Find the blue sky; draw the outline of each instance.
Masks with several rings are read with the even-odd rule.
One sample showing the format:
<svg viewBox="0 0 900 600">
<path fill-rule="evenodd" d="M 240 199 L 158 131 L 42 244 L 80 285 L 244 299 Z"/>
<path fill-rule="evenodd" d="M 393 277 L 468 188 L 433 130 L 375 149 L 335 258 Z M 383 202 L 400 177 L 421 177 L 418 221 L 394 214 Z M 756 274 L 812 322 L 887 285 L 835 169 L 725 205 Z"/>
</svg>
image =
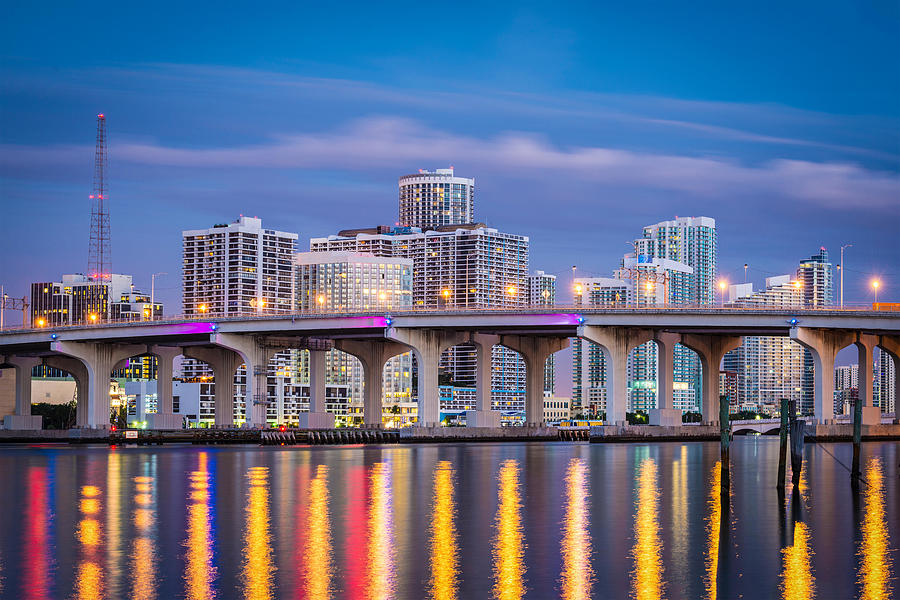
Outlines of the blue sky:
<svg viewBox="0 0 900 600">
<path fill-rule="evenodd" d="M 10 4 L 0 25 L 0 202 L 0 281 L 13 296 L 25 294 L 28 283 L 86 269 L 95 114 L 108 115 L 114 269 L 134 274 L 139 287 L 149 288 L 149 273 L 166 271 L 158 293 L 174 311 L 180 303 L 180 231 L 234 219 L 239 214 L 259 215 L 268 227 L 299 232 L 303 250 L 309 237 L 396 220 L 396 178 L 403 173 L 454 165 L 458 174 L 476 177 L 476 216 L 494 227 L 531 236 L 531 267 L 569 276 L 572 263 L 584 274 L 609 275 L 643 225 L 680 215 L 709 215 L 719 222 L 719 270 L 732 281 L 742 280 L 745 262 L 754 281 L 793 270 L 799 258 L 851 242 L 845 281 L 848 302 L 871 301 L 867 282 L 875 274 L 885 282 L 879 299 L 900 301 L 900 65 L 900 9 L 896 2 L 627 3 L 405 3 L 244 5 L 172 3 Z"/>
</svg>

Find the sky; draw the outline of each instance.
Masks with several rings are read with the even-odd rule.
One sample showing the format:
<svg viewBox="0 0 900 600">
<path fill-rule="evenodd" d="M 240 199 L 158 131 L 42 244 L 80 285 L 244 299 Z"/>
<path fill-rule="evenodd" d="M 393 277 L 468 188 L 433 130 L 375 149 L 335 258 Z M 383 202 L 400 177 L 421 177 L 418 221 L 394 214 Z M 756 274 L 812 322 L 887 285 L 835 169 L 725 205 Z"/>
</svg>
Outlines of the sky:
<svg viewBox="0 0 900 600">
<path fill-rule="evenodd" d="M 871 302 L 870 280 L 880 278 L 879 300 L 900 302 L 900 4 L 892 0 L 849 2 L 669 2 L 465 3 L 166 3 L 10 3 L 0 27 L 0 283 L 11 296 L 27 295 L 29 283 L 87 269 L 96 113 L 107 115 L 113 271 L 133 274 L 138 288 L 149 290 L 151 273 L 168 273 L 157 279 L 157 295 L 172 313 L 180 309 L 181 231 L 233 220 L 241 214 L 261 217 L 265 227 L 300 233 L 299 250 L 308 249 L 308 238 L 397 220 L 397 176 L 452 165 L 460 176 L 476 177 L 476 220 L 530 238 L 531 268 L 559 274 L 562 300 L 571 297 L 571 265 L 583 276 L 609 276 L 643 226 L 678 216 L 703 215 L 717 219 L 720 277 L 742 283 L 746 262 L 750 279 L 759 287 L 767 276 L 793 272 L 799 260 L 826 246 L 836 262 L 841 244 L 853 244 L 846 252 L 845 302 Z"/>
</svg>

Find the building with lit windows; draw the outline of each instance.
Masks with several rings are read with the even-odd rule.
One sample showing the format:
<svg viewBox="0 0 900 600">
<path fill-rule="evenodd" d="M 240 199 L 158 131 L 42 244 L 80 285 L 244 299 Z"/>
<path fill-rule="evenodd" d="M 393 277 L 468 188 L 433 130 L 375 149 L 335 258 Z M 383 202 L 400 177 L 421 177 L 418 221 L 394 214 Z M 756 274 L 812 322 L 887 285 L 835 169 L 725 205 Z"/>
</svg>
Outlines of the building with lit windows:
<svg viewBox="0 0 900 600">
<path fill-rule="evenodd" d="M 147 320 L 162 316 L 163 308 L 161 303 L 151 302 L 150 296 L 135 289 L 132 275 L 112 274 L 101 280 L 95 280 L 83 274 L 63 275 L 60 282 L 38 282 L 31 285 L 31 322 L 38 327 L 48 326 L 105 322 Z"/>
<path fill-rule="evenodd" d="M 859 371 L 857 363 L 852 365 L 838 366 L 835 367 L 835 378 L 834 393 L 835 395 L 834 414 L 850 414 L 851 404 L 857 400 L 859 396 L 858 375 Z"/>
<path fill-rule="evenodd" d="M 797 269 L 796 280 L 800 282 L 803 293 L 803 305 L 810 308 L 819 308 L 832 306 L 834 301 L 833 276 L 833 266 L 829 259 L 827 250 L 821 246 L 819 253 L 805 259 L 801 260 Z"/>
<path fill-rule="evenodd" d="M 455 177 L 453 167 L 431 171 L 420 169 L 418 173 L 399 177 L 399 225 L 405 227 L 417 227 L 424 231 L 447 225 L 469 224 L 474 222 L 474 178 Z"/>
<path fill-rule="evenodd" d="M 896 365 L 891 356 L 877 346 L 874 354 L 875 368 L 875 404 L 881 408 L 883 413 L 892 413 L 896 414 L 896 380 L 895 371 Z"/>
</svg>

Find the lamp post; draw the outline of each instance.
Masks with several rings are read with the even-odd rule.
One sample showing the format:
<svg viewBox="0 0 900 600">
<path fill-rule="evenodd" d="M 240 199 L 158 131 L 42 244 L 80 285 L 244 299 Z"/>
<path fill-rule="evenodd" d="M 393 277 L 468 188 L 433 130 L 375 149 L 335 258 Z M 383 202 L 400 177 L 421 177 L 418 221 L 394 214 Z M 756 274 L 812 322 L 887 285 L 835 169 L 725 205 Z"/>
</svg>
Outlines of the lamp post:
<svg viewBox="0 0 900 600">
<path fill-rule="evenodd" d="M 877 299 L 878 293 L 881 283 L 878 279 L 873 279 L 871 283 L 874 293 L 874 304 L 877 305 L 878 301 Z"/>
<path fill-rule="evenodd" d="M 744 283 L 748 282 L 747 281 L 748 263 L 745 263 L 743 269 L 744 267 Z"/>
<path fill-rule="evenodd" d="M 151 275 L 151 319 L 155 319 L 155 278 L 158 276 L 167 275 L 167 272 L 159 272 Z"/>
<path fill-rule="evenodd" d="M 844 269 L 843 265 L 844 259 L 844 250 L 847 248 L 852 247 L 852 244 L 841 245 L 840 252 L 840 262 L 839 266 L 840 278 L 840 307 L 843 308 L 844 300 Z"/>
<path fill-rule="evenodd" d="M 724 280 L 719 280 L 718 284 L 719 290 L 720 288 L 721 301 L 721 305 L 724 309 L 724 295 L 728 285 L 726 281 Z"/>
</svg>

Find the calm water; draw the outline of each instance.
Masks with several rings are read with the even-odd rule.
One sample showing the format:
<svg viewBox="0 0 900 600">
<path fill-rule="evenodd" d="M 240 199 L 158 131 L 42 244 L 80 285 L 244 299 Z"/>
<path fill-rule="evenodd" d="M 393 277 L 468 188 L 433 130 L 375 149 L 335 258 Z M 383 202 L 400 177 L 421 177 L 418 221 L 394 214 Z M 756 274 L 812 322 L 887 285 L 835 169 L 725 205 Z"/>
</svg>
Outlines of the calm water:
<svg viewBox="0 0 900 600">
<path fill-rule="evenodd" d="M 838 460 L 850 464 L 850 445 L 807 446 L 802 485 L 781 504 L 776 491 L 777 437 L 738 438 L 732 448 L 732 493 L 721 502 L 717 444 L 590 445 L 586 444 L 510 444 L 292 448 L 200 447 L 128 448 L 0 447 L 2 531 L 0 535 L 0 598 L 351 598 L 355 599 L 606 598 L 887 598 L 896 592 L 900 542 L 899 443 L 863 445 L 864 484 L 855 495 Z"/>
</svg>

